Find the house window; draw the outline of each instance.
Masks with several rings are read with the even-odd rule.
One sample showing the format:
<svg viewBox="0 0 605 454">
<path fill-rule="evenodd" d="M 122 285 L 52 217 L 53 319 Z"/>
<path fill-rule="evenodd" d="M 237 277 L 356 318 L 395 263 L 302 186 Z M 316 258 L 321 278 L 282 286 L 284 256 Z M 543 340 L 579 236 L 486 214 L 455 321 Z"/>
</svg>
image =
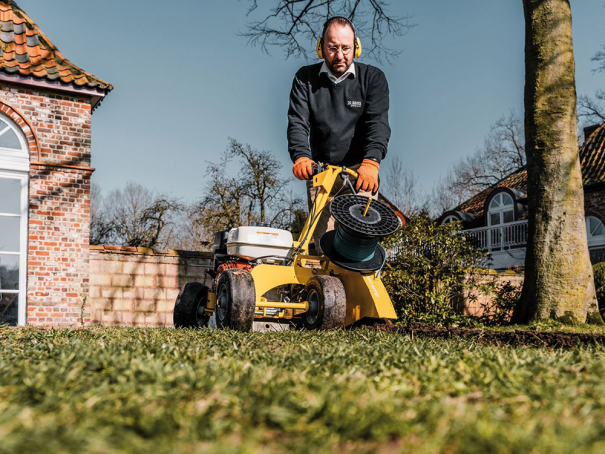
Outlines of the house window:
<svg viewBox="0 0 605 454">
<path fill-rule="evenodd" d="M 29 158 L 29 154 L 25 139 L 19 128 L 8 118 L 0 116 L 0 323 L 25 325 L 26 289 L 27 245 L 27 206 Z"/>
<path fill-rule="evenodd" d="M 453 215 L 449 215 L 443 219 L 442 224 L 447 224 L 453 222 L 457 222 L 460 220 L 455 216 Z"/>
<path fill-rule="evenodd" d="M 586 221 L 587 241 L 589 247 L 600 246 L 605 245 L 605 227 L 601 220 L 593 216 L 587 216 Z"/>
<path fill-rule="evenodd" d="M 505 192 L 500 192 L 491 199 L 488 209 L 488 226 L 503 226 L 498 228 L 490 229 L 488 236 L 488 249 L 493 250 L 498 250 L 504 248 L 509 247 L 511 239 L 511 231 L 502 225 L 514 222 L 514 202 L 512 196 Z"/>
<path fill-rule="evenodd" d="M 493 226 L 514 222 L 514 202 L 512 197 L 508 193 L 502 192 L 494 196 L 489 205 L 488 214 L 488 225 Z"/>
</svg>

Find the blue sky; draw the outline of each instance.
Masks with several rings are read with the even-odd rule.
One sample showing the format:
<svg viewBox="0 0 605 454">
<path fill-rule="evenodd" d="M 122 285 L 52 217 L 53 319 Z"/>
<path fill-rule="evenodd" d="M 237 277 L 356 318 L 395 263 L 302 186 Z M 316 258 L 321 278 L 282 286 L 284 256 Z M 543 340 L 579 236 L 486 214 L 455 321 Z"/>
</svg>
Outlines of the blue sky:
<svg viewBox="0 0 605 454">
<path fill-rule="evenodd" d="M 271 150 L 284 165 L 283 176 L 291 176 L 286 137 L 286 112 L 292 77 L 300 66 L 318 61 L 286 60 L 278 48 L 269 56 L 236 34 L 245 30 L 245 23 L 261 15 L 246 16 L 250 0 L 106 0 L 99 2 L 76 0 L 18 0 L 18 4 L 38 25 L 67 58 L 80 67 L 113 84 L 115 88 L 93 115 L 92 132 L 93 179 L 106 193 L 130 180 L 191 202 L 202 193 L 206 161 L 217 161 L 231 137 L 260 149 Z M 480 147 L 492 123 L 513 109 L 522 114 L 524 74 L 523 58 L 524 26 L 521 0 L 421 0 L 392 2 L 393 13 L 411 15 L 416 26 L 405 36 L 389 43 L 403 52 L 392 66 L 361 58 L 361 62 L 381 66 L 390 84 L 392 137 L 383 169 L 396 154 L 419 177 L 420 184 L 427 192 L 456 160 Z M 605 86 L 605 74 L 592 74 L 595 64 L 589 60 L 605 41 L 605 0 L 572 0 L 573 26 L 578 94 L 590 94 Z M 304 193 L 303 182 L 293 182 L 294 191 Z"/>
</svg>

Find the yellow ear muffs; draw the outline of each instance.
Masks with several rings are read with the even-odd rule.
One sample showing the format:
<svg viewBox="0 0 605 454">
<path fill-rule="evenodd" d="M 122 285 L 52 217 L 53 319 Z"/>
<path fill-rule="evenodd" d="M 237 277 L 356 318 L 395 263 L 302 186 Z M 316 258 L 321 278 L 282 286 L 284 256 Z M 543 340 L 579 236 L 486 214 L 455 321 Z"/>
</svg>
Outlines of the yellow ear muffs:
<svg viewBox="0 0 605 454">
<path fill-rule="evenodd" d="M 362 48 L 360 39 L 359 37 L 355 37 L 355 43 L 354 58 L 356 59 L 360 57 L 362 52 Z"/>
<path fill-rule="evenodd" d="M 360 57 L 362 52 L 362 48 L 360 39 L 359 37 L 355 37 L 355 43 L 354 58 L 356 59 Z M 317 55 L 319 59 L 323 59 L 322 40 L 321 36 L 317 41 L 316 50 Z"/>
</svg>

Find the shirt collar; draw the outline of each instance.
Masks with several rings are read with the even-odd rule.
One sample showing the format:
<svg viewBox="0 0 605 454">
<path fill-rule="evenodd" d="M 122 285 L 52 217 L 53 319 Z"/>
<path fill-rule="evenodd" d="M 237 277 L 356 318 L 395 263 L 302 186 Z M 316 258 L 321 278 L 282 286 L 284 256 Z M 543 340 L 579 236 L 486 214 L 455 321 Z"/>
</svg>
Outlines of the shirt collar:
<svg viewBox="0 0 605 454">
<path fill-rule="evenodd" d="M 346 79 L 350 74 L 355 78 L 356 76 L 355 65 L 354 61 L 348 69 L 343 75 L 338 78 L 332 74 L 332 73 L 328 68 L 324 60 L 319 73 L 321 74 L 325 72 L 333 83 L 337 84 L 341 82 Z"/>
</svg>

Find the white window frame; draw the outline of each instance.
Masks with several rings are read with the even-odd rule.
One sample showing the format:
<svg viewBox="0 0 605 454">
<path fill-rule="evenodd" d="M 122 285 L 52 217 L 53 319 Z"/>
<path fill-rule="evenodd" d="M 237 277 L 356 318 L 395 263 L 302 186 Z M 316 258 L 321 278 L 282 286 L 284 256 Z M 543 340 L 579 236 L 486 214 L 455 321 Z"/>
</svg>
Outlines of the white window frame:
<svg viewBox="0 0 605 454">
<path fill-rule="evenodd" d="M 28 146 L 24 135 L 20 128 L 9 118 L 4 115 L 0 114 L 0 118 L 8 124 L 8 128 L 3 128 L 1 132 L 5 132 L 11 129 L 15 132 L 19 140 L 21 146 L 20 150 L 6 148 L 0 147 L 0 178 L 19 179 L 21 183 L 20 204 L 20 214 L 13 214 L 1 213 L 3 217 L 16 217 L 20 216 L 20 248 L 19 252 L 11 252 L 1 251 L 5 255 L 19 255 L 19 290 L 1 290 L 2 293 L 13 294 L 18 294 L 18 326 L 26 325 L 27 283 L 28 232 L 28 203 L 29 169 L 30 159 Z"/>
<path fill-rule="evenodd" d="M 587 238 L 587 243 L 589 247 L 596 247 L 605 245 L 605 234 L 597 235 L 592 235 L 590 229 L 590 218 L 597 220 L 603 226 L 603 222 L 595 216 L 589 216 L 591 215 L 585 217 L 586 228 Z"/>
<path fill-rule="evenodd" d="M 503 213 L 505 212 L 512 211 L 513 215 L 513 220 L 510 222 L 515 222 L 515 201 L 513 196 L 506 192 L 500 192 L 491 198 L 488 208 L 488 214 L 487 216 L 488 226 L 510 224 L 503 222 Z M 501 203 L 499 207 L 492 208 L 492 204 L 496 198 L 500 197 L 500 203 L 502 200 L 503 196 L 508 196 L 511 200 L 512 203 L 509 205 L 503 205 Z M 495 214 L 498 213 L 500 222 L 499 224 L 492 224 L 491 218 L 491 214 Z"/>
<path fill-rule="evenodd" d="M 460 220 L 457 216 L 453 215 L 448 215 L 447 217 L 443 219 L 442 224 L 443 225 L 453 222 L 459 222 Z"/>
</svg>

